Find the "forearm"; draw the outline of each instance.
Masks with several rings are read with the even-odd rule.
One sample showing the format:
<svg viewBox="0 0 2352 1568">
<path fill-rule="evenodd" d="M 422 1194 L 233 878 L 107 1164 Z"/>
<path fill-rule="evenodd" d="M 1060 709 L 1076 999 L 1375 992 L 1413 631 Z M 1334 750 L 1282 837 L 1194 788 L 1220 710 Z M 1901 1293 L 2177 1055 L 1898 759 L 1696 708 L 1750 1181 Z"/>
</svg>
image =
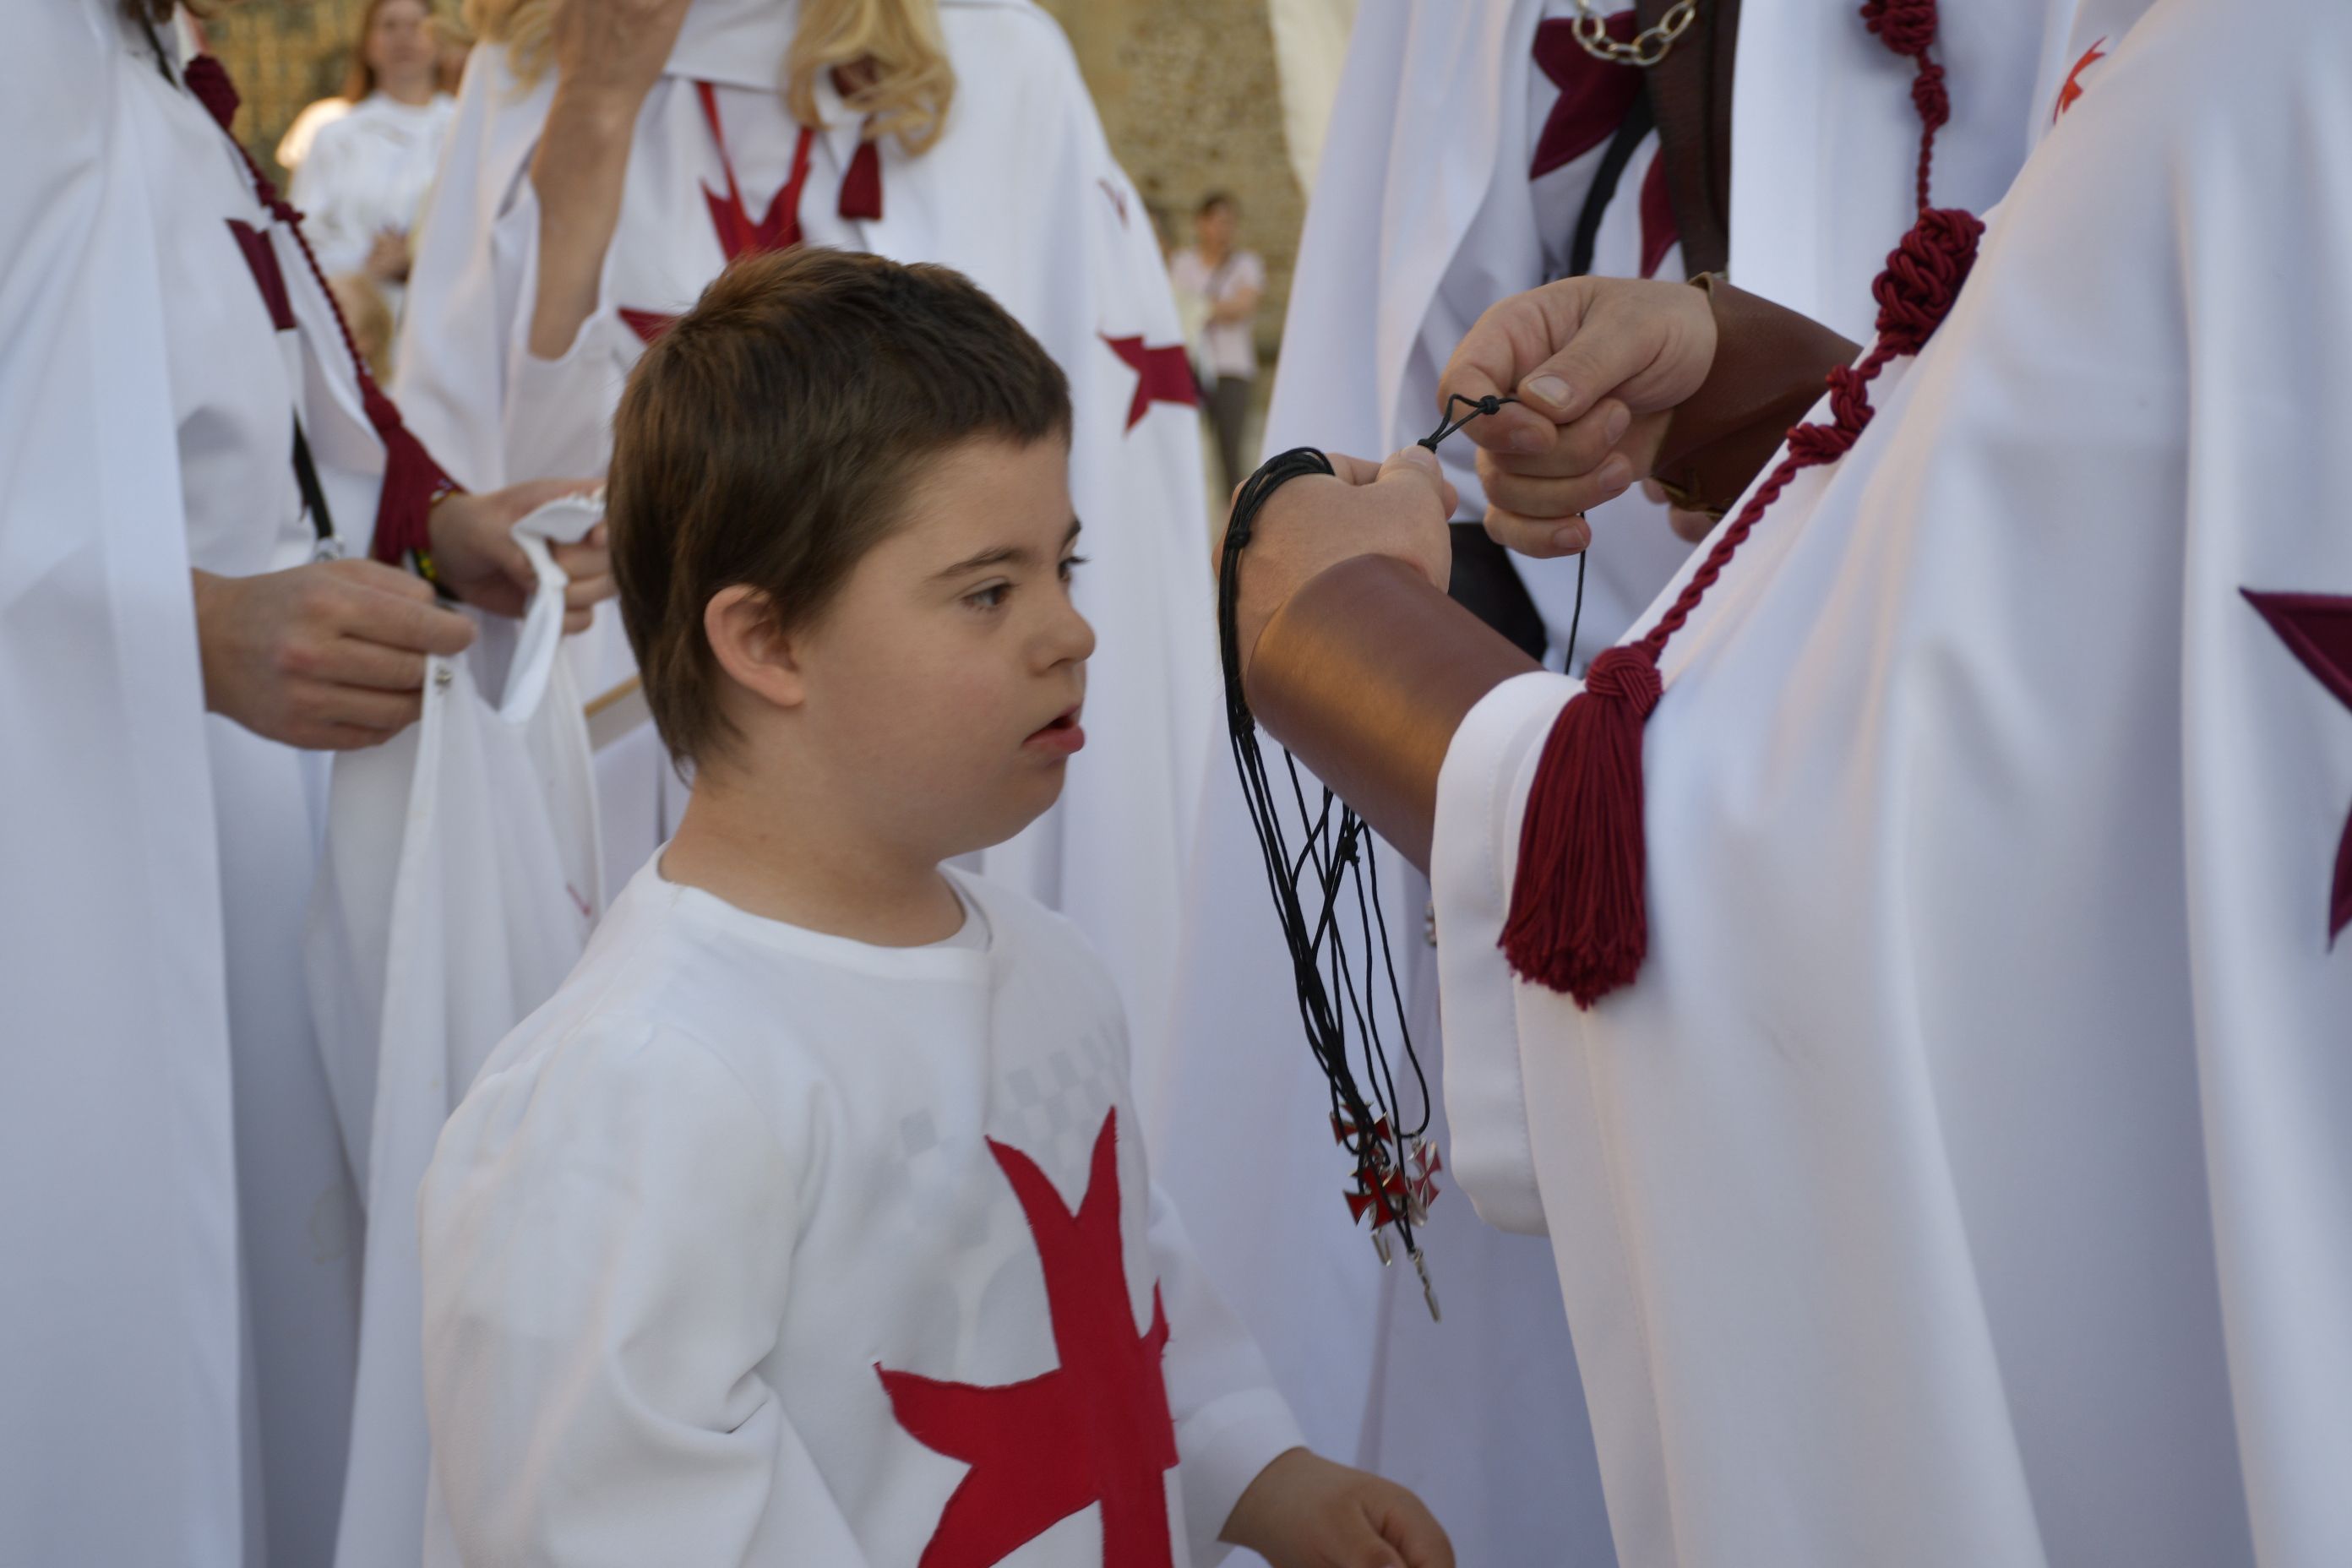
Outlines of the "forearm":
<svg viewBox="0 0 2352 1568">
<path fill-rule="evenodd" d="M 1426 869 L 1433 829 L 1438 776 L 1455 730 L 1476 702 L 1501 682 L 1540 667 L 1410 566 L 1388 556 L 1363 554 L 1328 567 L 1293 593 L 1265 627 L 1248 666 L 1244 688 L 1251 708 L 1264 726 L 1415 865 Z"/>
<path fill-rule="evenodd" d="M 1830 371 L 1854 362 L 1860 347 L 1816 321 L 1711 277 L 1705 280 L 1717 329 L 1717 350 L 1704 384 L 1674 411 L 1652 470 L 1677 504 L 1718 515 L 1729 508 L 1779 447 L 1787 432 L 1823 394 Z"/>
<path fill-rule="evenodd" d="M 1210 314 L 1211 322 L 1224 324 L 1246 321 L 1253 317 L 1257 308 L 1259 294 L 1255 289 L 1213 303 Z"/>
<path fill-rule="evenodd" d="M 639 103 L 609 97 L 568 97 L 559 89 L 530 168 L 540 218 L 537 283 L 528 339 L 530 353 L 541 359 L 561 359 L 599 304 L 603 267 L 617 226 Z"/>
</svg>

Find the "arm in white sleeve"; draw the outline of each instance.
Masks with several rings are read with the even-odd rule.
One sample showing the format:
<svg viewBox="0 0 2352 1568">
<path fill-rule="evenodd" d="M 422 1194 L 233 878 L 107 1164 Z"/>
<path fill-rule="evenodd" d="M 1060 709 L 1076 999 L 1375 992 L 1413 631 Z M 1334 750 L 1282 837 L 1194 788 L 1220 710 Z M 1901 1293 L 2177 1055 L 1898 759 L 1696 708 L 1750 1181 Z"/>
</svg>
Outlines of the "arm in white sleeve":
<svg viewBox="0 0 2352 1568">
<path fill-rule="evenodd" d="M 1220 1299 L 1201 1268 L 1179 1215 L 1162 1193 L 1153 1185 L 1149 1236 L 1170 1329 L 1164 1368 L 1176 1435 L 1186 1532 L 1196 1568 L 1205 1568 L 1223 1556 L 1219 1534 L 1243 1492 L 1273 1458 L 1306 1442 L 1292 1413 L 1276 1390 L 1257 1345 Z"/>
<path fill-rule="evenodd" d="M 811 1568 L 862 1568 L 863 1558 L 772 1387 L 758 1373 L 782 1323 L 795 1231 L 796 1165 L 731 1068 L 698 1043 L 642 1024 L 594 1024 L 549 1054 L 483 1079 L 452 1120 L 421 1192 L 426 1390 L 436 1479 L 464 1561 L 479 1564 L 695 1568 L 741 1563 L 763 1517 L 789 1515 Z"/>
<path fill-rule="evenodd" d="M 514 279 L 514 303 L 506 351 L 506 398 L 501 411 L 507 473 L 511 479 L 602 474 L 609 459 L 609 419 L 637 345 L 614 303 L 609 248 L 600 276 L 596 304 L 562 355 L 550 360 L 532 353 L 529 341 L 537 294 L 541 217 L 536 193 L 528 178 L 518 184 L 510 205 L 498 220 L 491 242 L 499 270 Z"/>
<path fill-rule="evenodd" d="M 1507 680 L 1482 698 L 1458 726 L 1441 767 L 1430 868 L 1436 931 L 1444 1053 L 1444 1083 L 1454 1174 L 1483 1219 L 1500 1229 L 1542 1235 L 1548 1228 L 1537 1180 L 1519 1022 L 1519 985 L 1498 946 L 1517 866 L 1520 823 L 1537 761 L 1555 717 L 1581 683 L 1552 673 L 1530 673 Z"/>
</svg>

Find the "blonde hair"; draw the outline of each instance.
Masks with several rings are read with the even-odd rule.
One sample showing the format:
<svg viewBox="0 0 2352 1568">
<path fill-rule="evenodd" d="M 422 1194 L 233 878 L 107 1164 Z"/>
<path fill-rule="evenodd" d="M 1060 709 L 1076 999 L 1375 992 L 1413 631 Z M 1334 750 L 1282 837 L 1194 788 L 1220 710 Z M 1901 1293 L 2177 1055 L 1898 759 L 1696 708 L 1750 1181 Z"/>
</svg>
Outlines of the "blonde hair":
<svg viewBox="0 0 2352 1568">
<path fill-rule="evenodd" d="M 795 34 L 782 66 L 783 98 L 795 121 L 817 126 L 816 83 L 824 71 L 840 72 L 845 107 L 866 121 L 867 140 L 895 135 L 908 154 L 920 154 L 939 140 L 957 85 L 938 21 L 937 0 L 802 0 Z M 510 68 L 523 84 L 533 84 L 552 67 L 552 27 L 560 0 L 465 0 L 465 17 L 482 41 L 506 48 Z"/>
</svg>

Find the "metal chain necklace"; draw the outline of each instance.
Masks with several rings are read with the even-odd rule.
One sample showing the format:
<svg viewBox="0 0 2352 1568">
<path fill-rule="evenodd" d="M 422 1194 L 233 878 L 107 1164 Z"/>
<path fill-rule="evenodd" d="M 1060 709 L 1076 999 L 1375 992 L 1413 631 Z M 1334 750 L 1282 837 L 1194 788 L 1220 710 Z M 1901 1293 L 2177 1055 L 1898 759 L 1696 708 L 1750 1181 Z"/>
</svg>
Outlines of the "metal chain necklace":
<svg viewBox="0 0 2352 1568">
<path fill-rule="evenodd" d="M 1659 22 L 1622 43 L 1608 33 L 1608 19 L 1597 12 L 1591 0 L 1576 0 L 1577 16 L 1570 23 L 1576 41 L 1589 54 L 1602 62 L 1647 68 L 1662 61 L 1696 18 L 1698 0 L 1677 0 L 1665 10 Z"/>
</svg>

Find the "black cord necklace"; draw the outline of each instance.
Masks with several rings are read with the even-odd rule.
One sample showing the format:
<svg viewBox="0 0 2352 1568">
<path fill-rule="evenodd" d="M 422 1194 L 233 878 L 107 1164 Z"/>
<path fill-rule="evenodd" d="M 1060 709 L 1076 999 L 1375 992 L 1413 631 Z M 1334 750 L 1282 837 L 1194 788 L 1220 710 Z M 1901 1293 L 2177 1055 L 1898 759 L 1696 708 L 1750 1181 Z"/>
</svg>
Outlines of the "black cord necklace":
<svg viewBox="0 0 2352 1568">
<path fill-rule="evenodd" d="M 1418 1231 L 1425 1225 L 1442 1162 L 1426 1137 L 1432 1114 L 1428 1079 L 1412 1040 L 1381 903 L 1375 851 L 1364 822 L 1326 786 L 1313 805 L 1295 759 L 1283 752 L 1289 805 L 1300 836 L 1296 847 L 1242 688 L 1236 620 L 1240 558 L 1267 499 L 1293 478 L 1335 472 L 1322 452 L 1300 447 L 1269 458 L 1240 489 L 1223 540 L 1217 615 L 1230 744 L 1292 966 L 1301 1021 L 1309 1048 L 1328 1085 L 1332 1134 L 1354 1163 L 1353 1183 L 1345 1198 L 1358 1224 L 1370 1218 L 1372 1241 L 1384 1267 L 1392 1262 L 1391 1231 L 1414 1267 L 1433 1320 L 1441 1314 Z M 1467 399 L 1456 395 L 1437 430 L 1421 443 L 1431 450 L 1475 417 L 1493 414 L 1512 398 Z M 1413 1085 L 1413 1113 L 1408 1118 L 1384 1036 L 1386 1013 Z M 1454 405 L 1467 405 L 1470 412 L 1453 417 Z M 1361 960 L 1350 957 L 1351 934 Z"/>
</svg>

